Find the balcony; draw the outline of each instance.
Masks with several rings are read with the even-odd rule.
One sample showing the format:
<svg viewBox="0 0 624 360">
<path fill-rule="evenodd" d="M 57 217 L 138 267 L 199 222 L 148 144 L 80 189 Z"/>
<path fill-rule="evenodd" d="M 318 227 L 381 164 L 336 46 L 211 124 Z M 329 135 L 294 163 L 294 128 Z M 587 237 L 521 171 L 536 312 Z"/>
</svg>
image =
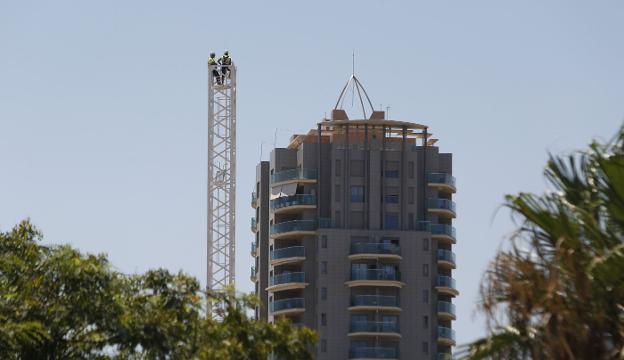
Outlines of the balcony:
<svg viewBox="0 0 624 360">
<path fill-rule="evenodd" d="M 254 231 L 254 233 L 258 231 L 257 222 L 256 218 L 254 217 L 251 218 L 251 223 L 250 228 L 253 233 Z"/>
<path fill-rule="evenodd" d="M 400 281 L 400 271 L 389 271 L 382 269 L 374 269 L 358 270 L 351 270 L 351 280 L 346 282 L 346 285 L 350 287 L 359 286 L 378 286 L 399 287 L 403 287 L 404 283 Z"/>
<path fill-rule="evenodd" d="M 282 315 L 290 315 L 303 313 L 305 311 L 304 298 L 292 298 L 290 299 L 276 300 L 270 304 L 270 310 L 273 316 Z"/>
<path fill-rule="evenodd" d="M 351 321 L 350 327 L 349 336 L 380 336 L 396 337 L 401 338 L 398 322 L 365 321 Z"/>
<path fill-rule="evenodd" d="M 269 282 L 269 286 L 267 289 L 267 291 L 273 292 L 294 289 L 303 289 L 308 285 L 305 281 L 305 273 L 301 272 L 291 272 L 287 273 L 284 273 L 270 277 Z"/>
<path fill-rule="evenodd" d="M 440 293 L 445 294 L 451 296 L 455 296 L 460 295 L 456 288 L 456 282 L 452 277 L 448 276 L 438 275 L 436 285 L 436 290 Z"/>
<path fill-rule="evenodd" d="M 273 209 L 275 214 L 286 213 L 291 213 L 300 211 L 304 210 L 315 209 L 316 207 L 316 195 L 308 194 L 296 194 L 296 195 L 281 197 L 271 200 L 270 205 L 271 209 Z"/>
<path fill-rule="evenodd" d="M 438 327 L 437 331 L 438 339 L 438 343 L 442 345 L 450 346 L 454 346 L 456 342 L 455 341 L 455 331 L 452 329 L 447 327 L 439 326 Z"/>
<path fill-rule="evenodd" d="M 399 306 L 399 301 L 397 296 L 371 295 L 355 295 L 351 301 L 351 305 L 348 309 L 351 311 L 370 310 L 375 311 L 379 310 L 388 311 L 401 311 L 401 308 Z"/>
<path fill-rule="evenodd" d="M 255 209 L 256 207 L 257 209 L 257 200 L 258 200 L 256 192 L 252 192 L 251 195 L 251 207 Z"/>
<path fill-rule="evenodd" d="M 386 259 L 401 260 L 399 245 L 394 243 L 352 243 L 349 259 L 353 260 L 362 259 Z"/>
<path fill-rule="evenodd" d="M 317 223 L 315 220 L 293 220 L 285 222 L 279 223 L 271 226 L 270 230 L 271 238 L 276 239 L 291 237 L 296 237 L 316 235 Z"/>
<path fill-rule="evenodd" d="M 349 359 L 398 359 L 398 349 L 393 347 L 351 347 L 349 354 Z"/>
<path fill-rule="evenodd" d="M 438 249 L 437 252 L 437 265 L 443 268 L 452 269 L 456 268 L 455 255 L 452 251 L 444 249 Z"/>
<path fill-rule="evenodd" d="M 448 244 L 456 244 L 456 233 L 455 228 L 450 225 L 442 224 L 431 224 L 430 229 L 432 236 L 432 238 L 437 240 L 442 241 Z"/>
<path fill-rule="evenodd" d="M 303 169 L 293 169 L 277 172 L 271 176 L 271 185 L 273 186 L 282 185 L 286 183 L 315 183 L 317 178 L 317 169 Z"/>
<path fill-rule="evenodd" d="M 456 207 L 455 203 L 451 200 L 447 199 L 441 199 L 428 199 L 428 211 L 439 216 L 451 218 L 456 218 Z"/>
<path fill-rule="evenodd" d="M 250 275 L 250 279 L 252 282 L 256 282 L 257 280 L 257 274 L 256 270 L 254 266 L 252 266 L 250 270 L 251 270 Z"/>
<path fill-rule="evenodd" d="M 294 263 L 299 262 L 305 260 L 305 250 L 304 246 L 294 246 L 277 249 L 271 251 L 271 265 L 275 266 L 290 263 Z"/>
<path fill-rule="evenodd" d="M 436 188 L 440 190 L 449 192 L 454 193 L 456 192 L 456 182 L 455 177 L 449 174 L 443 173 L 427 173 L 428 186 Z"/>
<path fill-rule="evenodd" d="M 437 306 L 437 313 L 439 318 L 446 320 L 455 320 L 456 318 L 456 309 L 454 304 L 450 302 L 444 301 L 438 301 Z"/>
<path fill-rule="evenodd" d="M 251 246 L 250 253 L 252 257 L 256 257 L 257 255 L 257 246 L 255 242 L 256 241 L 252 242 L 251 241 Z"/>
</svg>

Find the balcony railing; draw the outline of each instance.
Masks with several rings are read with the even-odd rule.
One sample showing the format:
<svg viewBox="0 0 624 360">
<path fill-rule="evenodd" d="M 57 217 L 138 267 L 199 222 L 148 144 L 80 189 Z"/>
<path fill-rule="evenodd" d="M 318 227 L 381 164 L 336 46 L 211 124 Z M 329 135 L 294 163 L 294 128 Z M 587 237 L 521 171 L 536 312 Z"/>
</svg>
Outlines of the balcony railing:
<svg viewBox="0 0 624 360">
<path fill-rule="evenodd" d="M 352 347 L 350 350 L 349 358 L 352 359 L 364 358 L 369 359 L 394 359 L 398 358 L 398 349 L 391 347 Z"/>
<path fill-rule="evenodd" d="M 399 326 L 398 322 L 389 322 L 367 321 L 352 321 L 350 325 L 350 332 L 362 332 L 385 333 L 399 333 Z"/>
<path fill-rule="evenodd" d="M 291 273 L 285 273 L 277 275 L 270 277 L 269 286 L 271 286 L 289 283 L 305 283 L 305 273 L 301 272 L 293 272 Z"/>
<path fill-rule="evenodd" d="M 441 326 L 438 326 L 437 332 L 438 338 L 450 340 L 454 342 L 455 340 L 455 332 L 453 329 Z"/>
<path fill-rule="evenodd" d="M 251 219 L 250 228 L 252 232 L 256 232 L 257 230 L 257 221 L 255 217 L 252 217 Z"/>
<path fill-rule="evenodd" d="M 272 209 L 278 209 L 286 207 L 302 205 L 316 205 L 316 195 L 308 194 L 298 194 L 296 195 L 282 197 L 271 200 L 270 205 Z"/>
<path fill-rule="evenodd" d="M 376 306 L 395 307 L 399 306 L 398 296 L 370 295 L 357 295 L 352 298 L 351 305 L 354 306 Z"/>
<path fill-rule="evenodd" d="M 304 308 L 304 298 L 293 298 L 290 299 L 277 300 L 271 303 L 270 310 L 272 312 L 276 312 L 285 310 L 296 309 Z"/>
<path fill-rule="evenodd" d="M 360 254 L 383 254 L 400 255 L 400 248 L 398 244 L 390 243 L 352 243 L 351 246 L 351 255 Z"/>
<path fill-rule="evenodd" d="M 394 272 L 381 269 L 373 269 L 361 270 L 351 269 L 351 280 L 379 280 L 400 281 L 400 271 L 394 271 Z"/>
<path fill-rule="evenodd" d="M 439 275 L 437 278 L 437 281 L 436 286 L 439 287 L 445 287 L 449 288 L 456 289 L 456 281 L 452 277 Z"/>
<path fill-rule="evenodd" d="M 434 235 L 446 235 L 451 237 L 456 240 L 456 233 L 455 228 L 449 225 L 443 224 L 431 224 L 430 229 L 431 233 Z"/>
<path fill-rule="evenodd" d="M 443 184 L 450 186 L 454 188 L 455 188 L 456 184 L 455 176 L 454 178 L 451 174 L 442 173 L 431 173 L 427 174 L 428 183 Z"/>
<path fill-rule="evenodd" d="M 271 226 L 271 234 L 277 234 L 296 231 L 316 231 L 317 227 L 317 222 L 314 220 L 294 220 L 276 224 Z"/>
<path fill-rule="evenodd" d="M 276 183 L 294 180 L 313 180 L 317 179 L 317 169 L 308 169 L 302 168 L 304 169 L 293 169 L 281 171 L 276 173 L 271 176 L 271 182 Z"/>
<path fill-rule="evenodd" d="M 251 270 L 250 274 L 250 278 L 255 279 L 257 275 L 257 274 L 256 270 L 254 266 L 252 266 L 250 270 Z"/>
<path fill-rule="evenodd" d="M 271 260 L 276 260 L 285 258 L 298 257 L 305 257 L 305 250 L 304 246 L 293 246 L 284 248 L 276 249 L 271 252 Z"/>
<path fill-rule="evenodd" d="M 456 309 L 455 304 L 445 301 L 438 301 L 437 306 L 437 312 L 440 313 L 446 313 L 454 315 L 456 314 Z"/>
<path fill-rule="evenodd" d="M 257 207 L 257 196 L 256 192 L 252 192 L 251 195 L 251 205 L 253 208 Z"/>
<path fill-rule="evenodd" d="M 454 213 L 456 212 L 456 207 L 455 203 L 451 200 L 445 199 L 429 199 L 428 202 L 428 208 L 431 209 L 441 209 L 448 210 Z"/>
<path fill-rule="evenodd" d="M 449 262 L 453 264 L 455 264 L 455 253 L 449 250 L 443 249 L 438 249 L 437 252 L 437 260 L 440 261 L 444 261 Z"/>
<path fill-rule="evenodd" d="M 255 242 L 252 242 L 251 245 L 251 250 L 250 250 L 252 255 L 255 255 L 257 250 L 257 246 Z"/>
</svg>

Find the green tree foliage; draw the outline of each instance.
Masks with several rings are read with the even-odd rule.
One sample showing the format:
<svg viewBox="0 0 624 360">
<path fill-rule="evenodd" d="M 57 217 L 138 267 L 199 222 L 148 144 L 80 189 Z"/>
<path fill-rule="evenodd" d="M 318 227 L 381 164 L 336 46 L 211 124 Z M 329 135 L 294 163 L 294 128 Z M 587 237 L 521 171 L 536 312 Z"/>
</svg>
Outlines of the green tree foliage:
<svg viewBox="0 0 624 360">
<path fill-rule="evenodd" d="M 105 256 L 83 254 L 68 246 L 44 246 L 39 243 L 42 234 L 28 221 L 24 221 L 8 232 L 0 234 L 0 359 L 251 359 L 266 359 L 270 353 L 284 359 L 311 359 L 310 348 L 315 341 L 315 334 L 309 329 L 296 327 L 284 319 L 271 324 L 249 318 L 247 314 L 257 301 L 251 296 L 235 297 L 232 291 L 226 294 L 205 294 L 196 279 L 180 273 L 174 274 L 162 269 L 150 271 L 140 275 L 125 275 L 113 270 Z M 203 312 L 208 300 L 222 304 L 223 321 L 214 321 Z"/>
<path fill-rule="evenodd" d="M 520 227 L 511 239 L 509 248 L 499 251 L 485 275 L 481 290 L 481 310 L 486 314 L 491 334 L 465 347 L 462 356 L 472 359 L 624 359 L 624 128 L 614 140 L 604 145 L 594 141 L 586 151 L 566 156 L 550 156 L 544 175 L 554 190 L 541 196 L 525 193 L 506 197 L 506 205 L 520 222 Z"/>
</svg>

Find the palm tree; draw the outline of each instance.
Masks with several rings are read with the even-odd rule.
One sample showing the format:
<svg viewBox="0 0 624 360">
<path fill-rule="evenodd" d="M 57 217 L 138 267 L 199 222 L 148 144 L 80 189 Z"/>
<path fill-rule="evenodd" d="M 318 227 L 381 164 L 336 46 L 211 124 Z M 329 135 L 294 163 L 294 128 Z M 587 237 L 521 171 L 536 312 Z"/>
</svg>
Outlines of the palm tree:
<svg viewBox="0 0 624 360">
<path fill-rule="evenodd" d="M 490 335 L 460 349 L 459 357 L 469 359 L 624 359 L 624 127 L 614 139 L 605 144 L 594 141 L 586 151 L 564 156 L 550 156 L 544 175 L 554 190 L 542 195 L 524 193 L 506 196 L 505 205 L 519 222 L 519 227 L 505 248 L 499 251 L 486 272 L 481 287 L 480 309 L 486 316 Z"/>
</svg>

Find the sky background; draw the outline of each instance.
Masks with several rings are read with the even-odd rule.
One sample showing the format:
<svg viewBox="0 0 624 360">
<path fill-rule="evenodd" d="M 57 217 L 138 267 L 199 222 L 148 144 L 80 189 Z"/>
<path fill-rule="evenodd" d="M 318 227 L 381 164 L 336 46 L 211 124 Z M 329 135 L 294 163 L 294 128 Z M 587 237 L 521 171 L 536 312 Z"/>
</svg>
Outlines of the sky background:
<svg viewBox="0 0 624 360">
<path fill-rule="evenodd" d="M 547 188 L 541 173 L 549 152 L 566 152 L 585 147 L 592 138 L 610 139 L 624 120 L 624 1 L 389 1 L 104 1 L 0 1 L 0 230 L 5 231 L 27 216 L 44 232 L 46 243 L 68 243 L 86 252 L 106 253 L 121 272 L 141 272 L 156 266 L 189 273 L 205 282 L 206 253 L 207 57 L 210 51 L 230 51 L 238 67 L 237 288 L 251 292 L 250 269 L 250 193 L 254 187 L 255 165 L 274 145 L 285 146 L 291 133 L 310 130 L 331 109 L 350 74 L 355 50 L 355 71 L 377 107 L 390 107 L 389 117 L 429 125 L 443 152 L 453 152 L 458 191 L 455 197 L 458 208 L 456 253 L 458 268 L 454 273 L 461 295 L 455 301 L 459 315 L 454 324 L 460 344 L 485 334 L 483 318 L 473 315 L 482 274 L 503 239 L 515 227 L 507 212 L 498 210 L 505 194 L 522 191 L 541 192 Z"/>
</svg>

